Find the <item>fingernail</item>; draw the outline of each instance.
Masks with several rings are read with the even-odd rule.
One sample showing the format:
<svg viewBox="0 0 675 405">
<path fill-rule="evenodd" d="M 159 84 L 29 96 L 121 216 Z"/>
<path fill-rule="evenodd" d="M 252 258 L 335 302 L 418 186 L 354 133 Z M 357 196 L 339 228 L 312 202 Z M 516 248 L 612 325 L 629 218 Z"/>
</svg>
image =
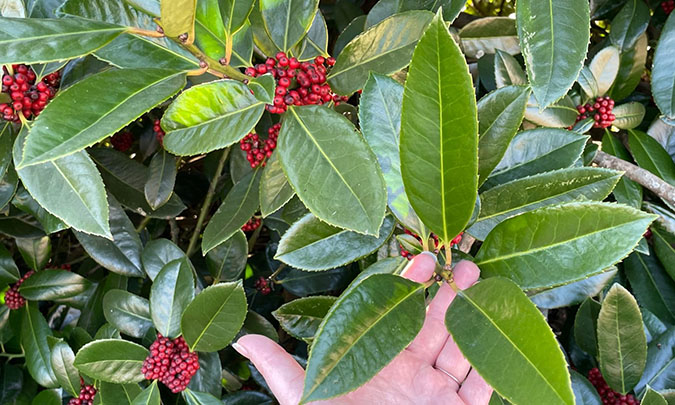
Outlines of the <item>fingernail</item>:
<svg viewBox="0 0 675 405">
<path fill-rule="evenodd" d="M 243 356 L 248 358 L 248 351 L 241 345 L 235 342 L 234 341 L 231 345 L 235 351 L 236 351 Z"/>
<path fill-rule="evenodd" d="M 421 255 L 425 255 L 430 257 L 433 258 L 434 261 L 437 262 L 437 256 L 431 252 L 428 251 L 424 251 L 419 254 Z"/>
</svg>

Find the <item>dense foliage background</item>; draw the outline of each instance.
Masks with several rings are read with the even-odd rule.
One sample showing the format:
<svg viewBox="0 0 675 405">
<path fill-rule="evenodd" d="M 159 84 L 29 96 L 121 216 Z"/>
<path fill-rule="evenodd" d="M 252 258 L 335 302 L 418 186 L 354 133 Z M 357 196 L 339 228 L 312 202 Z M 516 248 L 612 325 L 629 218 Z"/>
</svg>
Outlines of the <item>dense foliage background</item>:
<svg viewBox="0 0 675 405">
<path fill-rule="evenodd" d="M 214 404 L 262 404 L 275 402 L 259 372 L 228 345 L 243 334 L 260 333 L 282 344 L 308 370 L 303 402 L 337 396 L 363 385 L 410 342 L 421 326 L 425 304 L 443 282 L 452 280 L 452 264 L 464 259 L 478 263 L 484 280 L 459 295 L 447 313 L 446 326 L 473 367 L 496 389 L 490 403 L 602 404 L 675 404 L 675 32 L 674 1 L 616 0 L 514 1 L 302 0 L 77 0 L 0 0 L 0 63 L 4 65 L 0 101 L 0 280 L 4 289 L 0 318 L 0 404 L 21 404 Z M 422 285 L 398 277 L 410 258 L 425 249 L 439 254 L 438 278 Z M 367 343 L 373 339 L 389 343 L 381 350 Z"/>
</svg>

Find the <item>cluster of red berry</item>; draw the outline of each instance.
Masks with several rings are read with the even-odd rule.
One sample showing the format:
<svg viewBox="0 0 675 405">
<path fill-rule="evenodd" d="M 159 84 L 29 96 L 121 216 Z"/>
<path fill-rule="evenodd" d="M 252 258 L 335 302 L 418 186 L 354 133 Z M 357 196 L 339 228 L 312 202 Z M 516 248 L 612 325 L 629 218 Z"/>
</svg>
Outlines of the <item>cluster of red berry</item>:
<svg viewBox="0 0 675 405">
<path fill-rule="evenodd" d="M 163 143 L 163 139 L 165 135 L 165 133 L 161 127 L 160 123 L 160 119 L 155 119 L 153 125 L 153 130 L 157 139 L 161 146 Z"/>
<path fill-rule="evenodd" d="M 113 135 L 110 139 L 112 145 L 117 151 L 125 152 L 130 149 L 134 141 L 133 134 L 127 130 L 123 130 Z"/>
<path fill-rule="evenodd" d="M 12 65 L 13 74 L 10 74 L 7 67 L 3 67 L 2 86 L 2 92 L 10 94 L 11 102 L 0 104 L 0 112 L 4 120 L 16 122 L 20 121 L 19 114 L 23 114 L 26 119 L 33 117 L 37 117 L 45 107 L 50 99 L 55 97 L 60 81 L 60 72 L 55 72 L 46 76 L 39 82 L 35 83 L 37 77 L 34 71 L 27 65 L 21 64 L 19 65 Z"/>
<path fill-rule="evenodd" d="M 593 118 L 595 122 L 593 126 L 595 128 L 607 128 L 612 124 L 616 117 L 612 112 L 615 102 L 609 96 L 595 98 L 595 103 L 593 104 L 588 103 L 584 105 L 578 105 L 577 107 L 578 115 L 575 124 L 580 121 L 584 120 L 589 117 Z"/>
<path fill-rule="evenodd" d="M 271 293 L 271 288 L 269 280 L 261 276 L 255 281 L 254 286 L 262 295 L 267 295 Z"/>
<path fill-rule="evenodd" d="M 26 301 L 20 294 L 18 290 L 22 283 L 32 275 L 36 272 L 32 270 L 28 272 L 11 287 L 5 294 L 5 303 L 10 310 L 15 310 L 20 308 L 24 306 Z"/>
<path fill-rule="evenodd" d="M 260 165 L 265 166 L 266 164 L 266 158 L 269 158 L 276 147 L 281 124 L 277 123 L 268 129 L 268 137 L 264 141 L 260 139 L 259 134 L 252 132 L 248 134 L 240 141 L 240 148 L 247 153 L 247 159 L 250 164 L 251 168 L 255 168 Z"/>
<path fill-rule="evenodd" d="M 147 380 L 153 380 L 158 379 L 174 393 L 182 391 L 186 388 L 192 378 L 199 368 L 198 355 L 194 352 L 190 352 L 187 344 L 182 336 L 172 340 L 159 334 L 150 347 L 150 354 L 145 360 L 142 367 L 142 372 Z"/>
<path fill-rule="evenodd" d="M 93 385 L 88 385 L 84 384 L 84 380 L 80 377 L 81 387 L 82 387 L 79 394 L 77 398 L 71 398 L 67 405 L 93 405 L 95 396 L 97 392 Z"/>
<path fill-rule="evenodd" d="M 661 6 L 666 15 L 669 15 L 675 8 L 675 0 L 669 0 L 661 2 Z"/>
<path fill-rule="evenodd" d="M 326 81 L 327 69 L 335 64 L 335 58 L 329 57 L 317 56 L 313 62 L 300 62 L 294 57 L 289 58 L 284 52 L 278 52 L 274 58 L 268 58 L 264 64 L 258 64 L 245 70 L 246 74 L 253 77 L 269 73 L 276 79 L 277 83 L 273 105 L 267 105 L 267 110 L 273 114 L 280 114 L 286 111 L 288 105 L 294 105 L 298 106 L 314 104 L 321 104 L 333 101 L 336 105 L 349 98 L 334 94 Z"/>
<path fill-rule="evenodd" d="M 599 369 L 597 368 L 592 368 L 588 374 L 588 378 L 591 383 L 596 389 L 599 394 L 604 405 L 638 405 L 640 402 L 632 394 L 623 395 L 612 390 L 605 381 Z"/>
<path fill-rule="evenodd" d="M 261 218 L 253 217 L 247 221 L 242 227 L 242 231 L 246 232 L 250 232 L 254 231 L 258 228 L 259 228 L 262 222 Z"/>
</svg>

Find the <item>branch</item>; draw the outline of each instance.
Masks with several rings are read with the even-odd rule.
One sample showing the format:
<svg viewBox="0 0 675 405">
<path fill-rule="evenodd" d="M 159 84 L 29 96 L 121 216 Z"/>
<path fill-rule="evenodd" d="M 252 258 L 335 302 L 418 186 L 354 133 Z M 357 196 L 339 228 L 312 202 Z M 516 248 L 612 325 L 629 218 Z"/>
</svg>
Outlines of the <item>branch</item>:
<svg viewBox="0 0 675 405">
<path fill-rule="evenodd" d="M 623 171 L 626 177 L 638 183 L 654 193 L 668 204 L 675 205 L 675 187 L 669 184 L 650 172 L 633 164 L 601 151 L 598 151 L 592 162 L 601 167 Z"/>
<path fill-rule="evenodd" d="M 227 65 L 222 65 L 220 62 L 213 59 L 204 54 L 198 47 L 193 44 L 187 44 L 177 41 L 185 49 L 194 55 L 201 61 L 205 63 L 208 69 L 217 72 L 219 72 L 230 78 L 242 81 L 251 79 L 250 77 L 244 74 L 237 69 Z"/>
</svg>

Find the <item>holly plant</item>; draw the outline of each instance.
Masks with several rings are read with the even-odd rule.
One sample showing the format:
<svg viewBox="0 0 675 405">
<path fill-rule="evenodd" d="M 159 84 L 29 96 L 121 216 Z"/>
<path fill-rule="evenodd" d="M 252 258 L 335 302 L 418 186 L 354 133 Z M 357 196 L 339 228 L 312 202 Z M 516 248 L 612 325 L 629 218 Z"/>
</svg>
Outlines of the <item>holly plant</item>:
<svg viewBox="0 0 675 405">
<path fill-rule="evenodd" d="M 428 304 L 443 285 L 456 293 L 443 322 L 462 355 L 494 391 L 489 404 L 672 404 L 675 400 L 675 21 L 675 2 L 651 0 L 418 0 L 0 0 L 0 211 L 0 388 L 0 404 L 269 404 L 276 400 L 260 371 L 231 346 L 243 335 L 260 334 L 282 345 L 306 370 L 300 404 L 339 397 L 369 382 L 413 341 L 424 325 Z M 436 257 L 434 276 L 417 283 L 402 275 L 417 254 Z M 461 261 L 473 261 L 480 270 L 480 281 L 465 289 L 458 288 L 453 269 Z"/>
</svg>

